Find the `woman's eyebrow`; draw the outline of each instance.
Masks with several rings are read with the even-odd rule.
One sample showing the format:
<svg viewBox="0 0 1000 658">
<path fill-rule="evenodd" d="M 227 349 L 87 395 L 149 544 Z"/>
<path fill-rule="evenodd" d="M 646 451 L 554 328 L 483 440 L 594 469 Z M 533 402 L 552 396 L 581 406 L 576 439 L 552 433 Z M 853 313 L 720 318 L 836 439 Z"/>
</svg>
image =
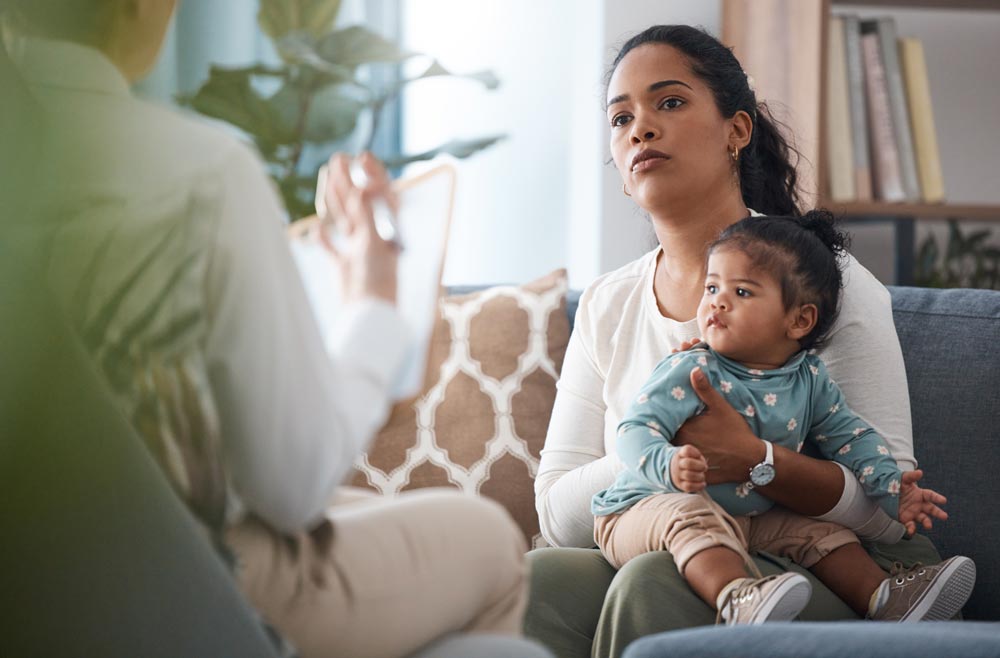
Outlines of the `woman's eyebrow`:
<svg viewBox="0 0 1000 658">
<path fill-rule="evenodd" d="M 653 83 L 648 88 L 648 92 L 653 92 L 668 86 L 679 85 L 692 89 L 692 87 L 686 83 L 679 80 L 672 79 L 668 80 L 664 80 Z M 615 104 L 628 100 L 631 97 L 627 94 L 622 94 L 609 100 L 606 107 L 608 108 Z"/>
</svg>

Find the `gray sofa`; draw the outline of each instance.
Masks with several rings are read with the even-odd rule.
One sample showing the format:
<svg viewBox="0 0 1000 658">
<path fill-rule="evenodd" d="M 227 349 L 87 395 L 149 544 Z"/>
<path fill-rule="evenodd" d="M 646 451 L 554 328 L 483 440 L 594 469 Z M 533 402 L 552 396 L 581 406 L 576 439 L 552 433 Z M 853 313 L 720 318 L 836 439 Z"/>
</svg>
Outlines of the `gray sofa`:
<svg viewBox="0 0 1000 658">
<path fill-rule="evenodd" d="M 1000 302 L 1000 292 L 976 290 L 943 290 L 897 287 L 891 289 L 894 317 L 906 364 L 911 401 L 916 455 L 928 485 L 948 495 L 949 518 L 928 533 L 943 556 L 962 554 L 975 559 L 978 570 L 977 585 L 963 613 L 966 622 L 930 623 L 914 625 L 877 624 L 872 622 L 796 623 L 737 628 L 702 628 L 650 636 L 631 644 L 625 658 L 740 656 L 746 658 L 806 656 L 829 658 L 840 656 L 947 656 L 951 658 L 1000 657 L 1000 509 Z"/>
</svg>

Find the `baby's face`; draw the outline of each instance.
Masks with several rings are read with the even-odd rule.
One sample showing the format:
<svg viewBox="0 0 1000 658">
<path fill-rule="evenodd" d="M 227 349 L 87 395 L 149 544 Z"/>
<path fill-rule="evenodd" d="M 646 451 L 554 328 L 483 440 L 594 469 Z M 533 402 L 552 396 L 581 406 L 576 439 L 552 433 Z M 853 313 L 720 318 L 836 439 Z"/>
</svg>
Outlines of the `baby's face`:
<svg viewBox="0 0 1000 658">
<path fill-rule="evenodd" d="M 789 312 L 785 311 L 779 281 L 769 274 L 754 267 L 750 258 L 742 251 L 729 247 L 723 247 L 709 255 L 704 293 L 698 309 L 698 321 L 702 339 L 722 355 L 752 367 L 771 368 L 780 367 L 796 350 L 797 343 L 788 337 Z"/>
</svg>

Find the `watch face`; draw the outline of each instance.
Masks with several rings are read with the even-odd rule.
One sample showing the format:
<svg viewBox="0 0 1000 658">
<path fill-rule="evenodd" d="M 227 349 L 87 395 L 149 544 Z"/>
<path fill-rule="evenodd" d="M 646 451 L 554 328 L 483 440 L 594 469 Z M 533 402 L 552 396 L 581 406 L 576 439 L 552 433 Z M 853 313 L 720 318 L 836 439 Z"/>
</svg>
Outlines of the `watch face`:
<svg viewBox="0 0 1000 658">
<path fill-rule="evenodd" d="M 775 473 L 774 465 L 763 463 L 758 464 L 751 470 L 750 477 L 751 482 L 756 486 L 764 486 L 770 483 L 774 479 Z"/>
</svg>

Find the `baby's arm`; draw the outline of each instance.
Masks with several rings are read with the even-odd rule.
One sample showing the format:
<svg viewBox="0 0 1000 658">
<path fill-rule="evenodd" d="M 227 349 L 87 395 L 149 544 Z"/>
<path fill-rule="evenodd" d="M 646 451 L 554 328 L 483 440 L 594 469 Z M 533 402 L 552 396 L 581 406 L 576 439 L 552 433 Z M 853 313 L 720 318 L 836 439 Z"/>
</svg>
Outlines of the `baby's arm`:
<svg viewBox="0 0 1000 658">
<path fill-rule="evenodd" d="M 667 358 L 658 365 L 629 408 L 618 428 L 618 454 L 629 470 L 651 484 L 664 487 L 670 492 L 697 490 L 688 488 L 697 481 L 698 459 L 705 460 L 696 449 L 683 451 L 678 459 L 672 459 L 681 449 L 670 443 L 683 422 L 697 413 L 701 407 L 700 400 L 691 387 L 688 374 L 700 354 L 689 352 Z M 683 472 L 675 471 L 680 480 L 674 480 L 675 472 L 671 462 L 677 462 L 678 470 L 683 465 Z M 704 468 L 701 472 L 702 489 L 704 485 Z"/>
<path fill-rule="evenodd" d="M 843 464 L 853 472 L 867 495 L 878 503 L 890 517 L 897 519 L 900 511 L 899 500 L 902 484 L 902 474 L 883 439 L 862 419 L 850 410 L 840 389 L 830 378 L 821 360 L 810 358 L 810 368 L 815 379 L 812 389 L 812 423 L 809 436 L 824 457 Z"/>
</svg>

